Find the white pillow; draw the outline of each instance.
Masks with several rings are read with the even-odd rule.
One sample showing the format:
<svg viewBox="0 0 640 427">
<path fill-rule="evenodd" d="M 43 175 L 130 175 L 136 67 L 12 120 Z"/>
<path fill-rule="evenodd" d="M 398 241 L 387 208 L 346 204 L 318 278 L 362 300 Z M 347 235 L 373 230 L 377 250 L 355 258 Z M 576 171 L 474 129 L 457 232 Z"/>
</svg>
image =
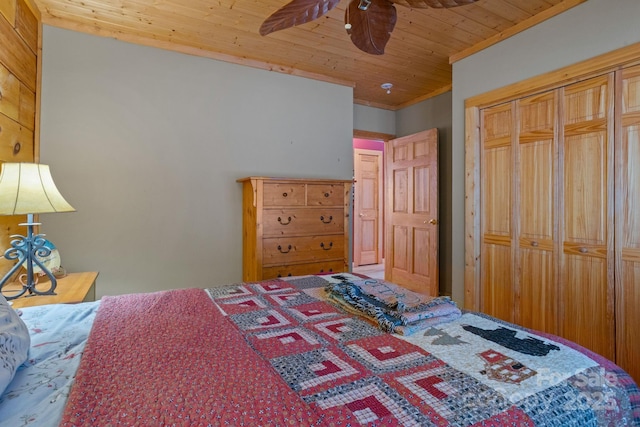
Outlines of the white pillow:
<svg viewBox="0 0 640 427">
<path fill-rule="evenodd" d="M 8 303 L 4 296 L 0 295 L 0 396 L 12 380 L 18 367 L 27 360 L 30 343 L 30 338 L 27 326 L 17 313 Z"/>
</svg>

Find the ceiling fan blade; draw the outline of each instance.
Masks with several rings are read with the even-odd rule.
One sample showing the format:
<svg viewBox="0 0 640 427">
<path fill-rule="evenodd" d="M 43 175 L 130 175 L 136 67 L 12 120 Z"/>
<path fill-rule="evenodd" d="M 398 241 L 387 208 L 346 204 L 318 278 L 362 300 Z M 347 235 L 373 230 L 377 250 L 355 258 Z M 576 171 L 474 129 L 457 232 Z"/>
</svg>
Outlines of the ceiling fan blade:
<svg viewBox="0 0 640 427">
<path fill-rule="evenodd" d="M 347 9 L 345 15 L 345 24 L 351 24 L 351 28 L 347 30 L 354 45 L 363 51 L 370 54 L 379 55 L 384 54 L 384 49 L 390 37 L 396 22 L 396 10 L 392 3 L 387 0 L 352 0 Z M 361 3 L 365 3 L 369 6 L 364 10 L 360 7 Z"/>
<path fill-rule="evenodd" d="M 275 12 L 264 21 L 261 26 L 259 32 L 263 36 L 276 31 L 281 30 L 312 21 L 322 16 L 332 9 L 338 4 L 340 0 L 293 0 Z"/>
<path fill-rule="evenodd" d="M 461 6 L 474 3 L 479 0 L 390 0 L 391 2 L 408 7 L 415 8 L 449 8 Z"/>
</svg>

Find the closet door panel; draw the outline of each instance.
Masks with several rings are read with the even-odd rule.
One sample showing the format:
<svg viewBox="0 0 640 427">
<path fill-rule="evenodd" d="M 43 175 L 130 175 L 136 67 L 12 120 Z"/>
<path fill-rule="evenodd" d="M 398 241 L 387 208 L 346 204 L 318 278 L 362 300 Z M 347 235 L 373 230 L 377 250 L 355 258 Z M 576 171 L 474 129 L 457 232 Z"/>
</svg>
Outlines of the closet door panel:
<svg viewBox="0 0 640 427">
<path fill-rule="evenodd" d="M 606 250 L 607 224 L 607 166 L 607 140 L 605 132 L 566 137 L 564 147 L 564 184 L 565 204 L 564 219 L 565 243 L 583 243 L 585 247 L 589 246 Z"/>
<path fill-rule="evenodd" d="M 557 334 L 557 304 L 558 296 L 555 273 L 555 190 L 555 125 L 556 121 L 555 90 L 518 101 L 518 110 L 519 129 L 518 138 L 519 190 L 517 194 L 518 202 L 518 216 L 517 233 L 519 237 L 519 246 L 518 250 L 519 270 L 516 305 L 518 323 L 526 327 Z"/>
<path fill-rule="evenodd" d="M 511 237 L 511 210 L 512 202 L 511 198 L 512 178 L 512 151 L 511 147 L 498 147 L 485 149 L 485 170 L 483 174 L 484 202 L 485 210 L 489 215 L 485 218 L 484 225 L 484 234 L 489 235 L 505 237 Z"/>
<path fill-rule="evenodd" d="M 613 141 L 609 134 L 613 128 L 611 81 L 611 76 L 603 76 L 566 87 L 564 93 L 564 114 L 562 118 L 564 126 L 562 191 L 563 195 L 563 236 L 562 311 L 562 335 L 610 359 L 614 358 L 613 276 L 611 272 L 613 247 L 613 216 L 608 215 L 613 206 L 610 201 L 613 194 L 611 174 Z"/>
<path fill-rule="evenodd" d="M 577 255 L 565 255 L 565 272 L 564 276 L 565 288 L 565 298 L 563 302 L 563 332 L 562 336 L 578 343 L 612 360 L 615 356 L 613 351 L 614 335 L 613 322 L 607 321 L 609 317 L 608 308 L 607 276 L 606 259 Z"/>
<path fill-rule="evenodd" d="M 482 242 L 481 309 L 484 312 L 507 321 L 514 321 L 514 303 L 515 295 L 513 279 L 512 214 L 513 151 L 512 144 L 512 108 L 511 103 L 484 110 L 483 115 L 482 177 L 481 181 L 482 227 L 483 238 Z"/>
<path fill-rule="evenodd" d="M 640 382 L 640 323 L 640 252 L 640 66 L 622 70 L 621 105 L 621 139 L 616 151 L 616 207 L 616 335 L 616 362 L 629 373 L 636 381 Z"/>
<path fill-rule="evenodd" d="M 555 275 L 555 265 L 554 254 L 552 250 L 521 248 L 520 253 L 521 275 L 520 285 L 519 324 L 526 327 L 558 335 L 557 326 L 557 293 Z"/>
<path fill-rule="evenodd" d="M 514 295 L 511 280 L 513 274 L 512 251 L 510 246 L 488 240 L 483 245 L 482 251 L 483 255 L 481 280 L 483 288 L 481 303 L 481 311 L 503 320 L 514 322 Z"/>
</svg>

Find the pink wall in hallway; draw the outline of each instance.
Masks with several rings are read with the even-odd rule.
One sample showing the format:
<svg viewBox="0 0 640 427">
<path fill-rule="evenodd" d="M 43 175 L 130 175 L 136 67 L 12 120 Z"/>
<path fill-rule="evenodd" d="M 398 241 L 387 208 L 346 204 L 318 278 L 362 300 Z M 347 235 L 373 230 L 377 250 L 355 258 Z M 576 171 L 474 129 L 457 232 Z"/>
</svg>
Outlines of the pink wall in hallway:
<svg viewBox="0 0 640 427">
<path fill-rule="evenodd" d="M 382 141 L 363 139 L 353 138 L 353 149 L 367 149 L 371 150 L 384 151 L 384 142 Z"/>
</svg>

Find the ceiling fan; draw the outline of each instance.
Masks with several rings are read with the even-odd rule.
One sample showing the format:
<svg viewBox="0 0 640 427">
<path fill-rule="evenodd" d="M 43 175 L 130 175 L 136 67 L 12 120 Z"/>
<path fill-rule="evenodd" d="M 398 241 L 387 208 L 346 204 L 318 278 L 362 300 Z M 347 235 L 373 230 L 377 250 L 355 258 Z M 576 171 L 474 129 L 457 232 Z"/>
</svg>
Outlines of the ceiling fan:
<svg viewBox="0 0 640 427">
<path fill-rule="evenodd" d="M 345 27 L 354 45 L 366 53 L 377 55 L 382 55 L 396 23 L 396 11 L 394 3 L 412 8 L 450 8 L 473 3 L 479 0 L 351 0 L 345 12 Z M 312 21 L 324 15 L 336 6 L 340 0 L 293 0 L 275 12 L 264 21 L 260 28 L 260 34 L 264 36 L 273 32 Z"/>
</svg>

